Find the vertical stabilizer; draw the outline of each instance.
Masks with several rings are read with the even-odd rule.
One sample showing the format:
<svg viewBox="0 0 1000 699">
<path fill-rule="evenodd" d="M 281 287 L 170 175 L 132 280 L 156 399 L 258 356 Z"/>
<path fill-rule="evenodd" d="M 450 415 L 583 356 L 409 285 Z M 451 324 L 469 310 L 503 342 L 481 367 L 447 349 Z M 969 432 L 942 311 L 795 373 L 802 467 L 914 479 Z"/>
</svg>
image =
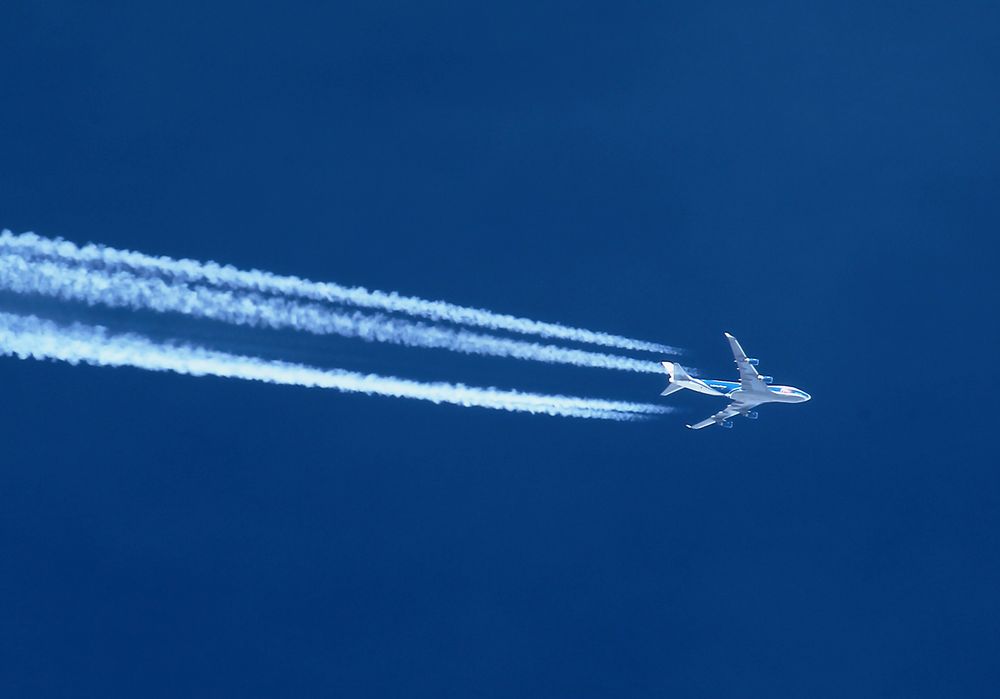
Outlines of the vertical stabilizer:
<svg viewBox="0 0 1000 699">
<path fill-rule="evenodd" d="M 692 377 L 678 364 L 673 362 L 663 361 L 661 363 L 670 378 L 670 382 L 667 387 L 661 394 L 664 396 L 668 395 L 684 388 L 706 394 L 720 396 L 725 394 L 709 386 L 702 381 Z"/>
</svg>

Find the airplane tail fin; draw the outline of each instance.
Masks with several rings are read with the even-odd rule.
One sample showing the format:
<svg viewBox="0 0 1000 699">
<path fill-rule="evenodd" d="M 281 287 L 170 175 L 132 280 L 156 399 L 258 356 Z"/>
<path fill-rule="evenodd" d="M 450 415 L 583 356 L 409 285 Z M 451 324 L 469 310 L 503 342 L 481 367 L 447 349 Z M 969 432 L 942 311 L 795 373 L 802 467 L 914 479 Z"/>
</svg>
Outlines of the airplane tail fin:
<svg viewBox="0 0 1000 699">
<path fill-rule="evenodd" d="M 661 363 L 669 376 L 670 382 L 667 387 L 661 394 L 663 397 L 685 388 L 694 391 L 711 395 L 722 395 L 720 392 L 697 379 L 692 377 L 678 364 L 673 362 L 663 361 Z"/>
</svg>

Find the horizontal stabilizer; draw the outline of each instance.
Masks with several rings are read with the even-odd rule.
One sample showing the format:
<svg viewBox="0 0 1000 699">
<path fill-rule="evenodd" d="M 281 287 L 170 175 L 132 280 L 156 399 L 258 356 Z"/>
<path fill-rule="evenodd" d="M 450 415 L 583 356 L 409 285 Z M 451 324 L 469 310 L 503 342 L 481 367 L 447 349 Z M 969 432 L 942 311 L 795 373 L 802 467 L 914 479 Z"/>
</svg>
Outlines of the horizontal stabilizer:
<svg viewBox="0 0 1000 699">
<path fill-rule="evenodd" d="M 666 388 L 660 395 L 662 396 L 666 396 L 683 389 L 683 387 L 676 383 L 670 383 Z"/>
<path fill-rule="evenodd" d="M 690 376 L 679 364 L 672 362 L 665 361 L 661 363 L 664 367 L 670 378 L 670 382 L 667 388 L 661 395 L 667 395 L 683 388 L 710 395 L 720 396 L 724 394 L 706 384 L 702 381 Z"/>
</svg>

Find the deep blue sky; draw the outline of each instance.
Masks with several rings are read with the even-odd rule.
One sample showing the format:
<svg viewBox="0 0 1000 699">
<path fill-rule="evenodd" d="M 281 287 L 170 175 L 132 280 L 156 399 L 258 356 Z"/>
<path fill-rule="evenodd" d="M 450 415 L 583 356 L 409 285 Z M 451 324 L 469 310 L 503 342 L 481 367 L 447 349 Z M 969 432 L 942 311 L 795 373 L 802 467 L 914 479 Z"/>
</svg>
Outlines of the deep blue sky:
<svg viewBox="0 0 1000 699">
<path fill-rule="evenodd" d="M 644 425 L 597 424 L 224 381 L 3 359 L 0 363 L 0 689 L 2 696 L 693 697 L 994 697 L 1000 680 L 1000 485 L 993 442 L 997 357 L 1000 11 L 994 2 L 660 3 L 238 3 L 14 2 L 0 9 L 0 227 L 390 289 L 682 345 L 703 371 L 727 378 L 733 369 L 721 332 L 730 329 L 776 378 L 812 392 L 811 404 L 762 408 L 760 421 L 694 433 L 682 427 L 720 407 L 707 396 L 671 396 L 687 412 Z M 411 352 L 392 359 L 360 344 L 329 360 L 394 373 L 653 401 L 662 379 Z"/>
</svg>

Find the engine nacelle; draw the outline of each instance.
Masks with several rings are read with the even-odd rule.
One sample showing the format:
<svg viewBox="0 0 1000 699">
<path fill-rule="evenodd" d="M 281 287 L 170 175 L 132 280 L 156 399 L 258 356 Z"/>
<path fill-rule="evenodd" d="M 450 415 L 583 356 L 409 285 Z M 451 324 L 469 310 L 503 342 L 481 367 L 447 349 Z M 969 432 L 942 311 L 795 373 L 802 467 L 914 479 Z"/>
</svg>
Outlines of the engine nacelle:
<svg viewBox="0 0 1000 699">
<path fill-rule="evenodd" d="M 759 417 L 758 411 L 754 410 L 746 413 L 745 417 L 748 419 L 753 420 L 757 420 Z"/>
<path fill-rule="evenodd" d="M 723 428 L 729 429 L 733 428 L 734 424 L 732 420 L 726 420 L 722 422 L 721 421 L 720 426 Z"/>
<path fill-rule="evenodd" d="M 763 376 L 762 379 L 764 383 L 769 385 L 773 383 L 773 377 L 771 376 Z"/>
<path fill-rule="evenodd" d="M 748 360 L 747 360 L 749 364 L 755 366 L 759 365 L 759 359 L 757 358 L 748 358 Z"/>
</svg>

